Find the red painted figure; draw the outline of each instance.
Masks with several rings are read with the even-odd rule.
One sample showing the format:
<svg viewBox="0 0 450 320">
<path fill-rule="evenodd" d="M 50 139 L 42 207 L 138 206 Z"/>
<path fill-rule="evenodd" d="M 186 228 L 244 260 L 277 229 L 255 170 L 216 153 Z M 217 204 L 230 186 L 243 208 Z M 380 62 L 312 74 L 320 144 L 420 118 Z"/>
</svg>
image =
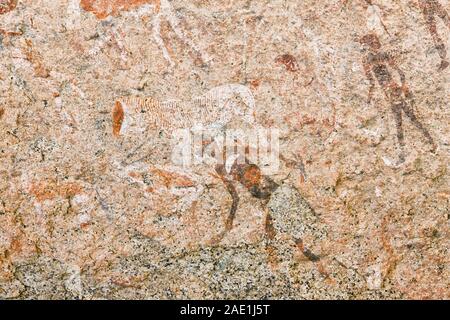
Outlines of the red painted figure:
<svg viewBox="0 0 450 320">
<path fill-rule="evenodd" d="M 437 31 L 436 16 L 442 19 L 442 20 L 449 29 L 450 27 L 450 18 L 447 12 L 443 6 L 436 0 L 419 0 L 419 6 L 423 14 L 429 31 L 433 39 L 436 48 L 441 59 L 441 63 L 439 69 L 442 70 L 448 67 L 449 63 L 447 60 L 447 53 L 446 48 L 444 42 L 439 35 Z"/>
<path fill-rule="evenodd" d="M 434 151 L 436 147 L 432 137 L 429 132 L 417 118 L 413 110 L 413 96 L 406 84 L 406 78 L 404 73 L 397 65 L 391 54 L 381 51 L 381 44 L 377 35 L 373 34 L 368 34 L 359 39 L 366 53 L 363 60 L 363 64 L 366 75 L 370 82 L 369 101 L 370 102 L 376 82 L 381 86 L 385 94 L 391 105 L 391 109 L 395 117 L 397 129 L 397 136 L 401 149 L 399 163 L 404 162 L 404 156 L 403 149 L 405 145 L 402 122 L 402 113 L 403 111 L 413 124 L 423 135 Z M 391 69 L 395 71 L 400 75 L 401 85 L 397 83 L 391 73 Z"/>
</svg>

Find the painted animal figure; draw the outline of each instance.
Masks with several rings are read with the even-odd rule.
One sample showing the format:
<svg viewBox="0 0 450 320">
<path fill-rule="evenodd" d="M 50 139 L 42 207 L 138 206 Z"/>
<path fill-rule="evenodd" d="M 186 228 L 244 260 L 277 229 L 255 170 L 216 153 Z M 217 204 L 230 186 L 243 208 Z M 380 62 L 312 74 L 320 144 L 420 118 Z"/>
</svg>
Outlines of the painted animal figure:
<svg viewBox="0 0 450 320">
<path fill-rule="evenodd" d="M 312 252 L 304 242 L 302 238 L 307 228 L 306 225 L 316 218 L 314 212 L 304 199 L 298 193 L 297 195 L 303 206 L 302 212 L 296 212 L 295 216 L 290 218 L 281 210 L 270 211 L 269 205 L 275 192 L 280 188 L 280 185 L 271 178 L 263 174 L 261 169 L 256 165 L 250 162 L 246 157 L 234 161 L 228 173 L 225 165 L 219 164 L 214 169 L 224 184 L 232 199 L 232 203 L 226 220 L 224 230 L 214 239 L 214 243 L 220 243 L 225 236 L 233 229 L 233 225 L 240 200 L 235 184 L 241 184 L 250 193 L 252 197 L 261 201 L 265 210 L 265 222 L 264 226 L 266 249 L 269 263 L 276 267 L 280 259 L 276 247 L 289 247 L 287 241 L 295 244 L 295 250 L 299 251 L 306 259 L 314 263 L 318 263 L 319 270 L 324 269 L 320 264 L 321 256 Z M 280 235 L 284 238 L 280 244 Z M 293 189 L 288 186 L 283 186 L 287 188 Z M 322 273 L 327 276 L 326 272 Z"/>
<path fill-rule="evenodd" d="M 126 140 L 132 140 L 132 144 L 124 148 L 132 150 L 125 159 L 118 159 L 115 164 L 123 179 L 130 179 L 146 188 L 145 184 L 129 172 L 146 171 L 151 161 L 149 157 L 154 152 L 146 150 L 146 145 L 151 144 L 149 134 L 157 133 L 162 131 L 167 133 L 180 128 L 190 128 L 202 120 L 205 128 L 212 128 L 214 132 L 219 132 L 233 119 L 239 118 L 249 125 L 257 125 L 254 118 L 255 102 L 252 93 L 247 87 L 237 84 L 230 84 L 213 88 L 201 99 L 194 99 L 195 103 L 206 102 L 203 107 L 212 107 L 203 118 L 200 105 L 194 108 L 195 114 L 184 113 L 185 109 L 179 104 L 165 104 L 151 98 L 144 99 L 138 98 L 121 98 L 116 101 L 112 111 L 112 132 L 123 149 Z M 321 258 L 312 252 L 303 241 L 300 233 L 291 230 L 303 230 L 305 222 L 300 214 L 291 221 L 287 222 L 285 217 L 278 211 L 270 212 L 269 204 L 280 185 L 270 177 L 264 174 L 262 169 L 250 161 L 246 156 L 249 152 L 250 146 L 245 145 L 245 155 L 228 155 L 226 147 L 209 148 L 215 143 L 213 135 L 211 140 L 202 141 L 205 150 L 215 150 L 223 153 L 224 163 L 217 163 L 211 166 L 215 172 L 213 176 L 222 182 L 231 198 L 231 204 L 225 219 L 222 231 L 211 239 L 210 243 L 214 245 L 220 244 L 233 228 L 242 195 L 238 191 L 237 185 L 243 186 L 253 199 L 260 203 L 265 210 L 264 223 L 264 239 L 269 260 L 276 264 L 277 256 L 275 247 L 287 245 L 278 237 L 283 233 L 302 255 L 312 262 L 317 262 Z M 188 168 L 179 169 L 175 175 L 173 166 L 152 171 L 171 180 L 176 181 L 178 188 L 187 186 L 192 189 L 203 181 L 190 182 L 197 175 Z M 206 189 L 202 187 L 195 187 L 195 197 L 190 194 L 185 198 L 198 199 Z M 304 205 L 306 211 L 314 215 L 308 205 Z M 283 229 L 286 222 L 290 225 L 289 229 Z M 187 109 L 194 109 L 191 104 Z M 195 206 L 195 201 L 188 202 Z M 171 195 L 165 194 L 166 199 Z"/>
</svg>

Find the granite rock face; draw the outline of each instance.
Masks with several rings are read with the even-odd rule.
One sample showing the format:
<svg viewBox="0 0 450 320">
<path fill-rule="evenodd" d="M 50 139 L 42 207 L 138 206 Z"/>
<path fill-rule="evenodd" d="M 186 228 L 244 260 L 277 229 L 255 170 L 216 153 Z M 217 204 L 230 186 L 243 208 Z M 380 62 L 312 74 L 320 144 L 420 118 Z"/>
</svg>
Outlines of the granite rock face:
<svg viewBox="0 0 450 320">
<path fill-rule="evenodd" d="M 449 120 L 450 2 L 446 0 L 307 0 L 299 1 L 127 0 L 0 0 L 0 297 L 4 299 L 197 299 L 230 298 L 309 299 L 450 299 L 449 248 Z M 229 137 L 243 153 L 231 154 L 220 143 L 220 137 Z M 262 151 L 263 141 L 273 157 L 250 157 L 251 150 Z M 185 163 L 185 146 L 200 146 L 192 152 L 189 163 Z M 275 133 L 270 139 L 253 141 L 258 132 Z M 195 144 L 196 131 L 208 132 Z"/>
</svg>

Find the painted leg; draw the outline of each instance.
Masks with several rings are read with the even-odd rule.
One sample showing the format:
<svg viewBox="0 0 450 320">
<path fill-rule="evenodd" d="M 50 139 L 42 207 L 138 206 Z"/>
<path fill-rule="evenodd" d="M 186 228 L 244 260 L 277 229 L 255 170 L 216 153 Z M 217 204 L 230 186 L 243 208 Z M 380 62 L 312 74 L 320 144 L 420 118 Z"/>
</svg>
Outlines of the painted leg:
<svg viewBox="0 0 450 320">
<path fill-rule="evenodd" d="M 432 147 L 432 151 L 436 151 L 436 146 L 434 141 L 431 135 L 424 125 L 419 121 L 414 113 L 414 112 L 409 104 L 405 103 L 401 106 L 406 115 L 411 121 L 414 125 L 423 135 L 427 140 L 427 141 Z"/>
<path fill-rule="evenodd" d="M 403 103 L 401 104 L 394 104 L 390 107 L 394 115 L 396 124 L 397 135 L 397 139 L 399 143 L 400 147 L 400 152 L 398 164 L 402 164 L 405 160 L 404 149 L 405 142 L 404 141 L 404 137 L 402 119 L 402 104 L 405 104 Z"/>
</svg>

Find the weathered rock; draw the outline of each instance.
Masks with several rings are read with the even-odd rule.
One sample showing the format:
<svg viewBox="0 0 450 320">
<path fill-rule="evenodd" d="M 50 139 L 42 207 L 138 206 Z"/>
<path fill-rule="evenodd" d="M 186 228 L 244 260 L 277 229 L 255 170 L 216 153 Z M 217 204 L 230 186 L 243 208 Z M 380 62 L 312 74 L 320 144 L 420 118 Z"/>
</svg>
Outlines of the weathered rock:
<svg viewBox="0 0 450 320">
<path fill-rule="evenodd" d="M 0 0 L 0 297 L 9 299 L 198 298 L 377 298 L 449 298 L 449 123 L 448 119 L 449 75 L 449 0 L 300 1 L 74 0 Z M 221 145 L 220 137 L 237 143 L 240 157 Z M 185 145 L 196 143 L 186 162 Z"/>
</svg>

